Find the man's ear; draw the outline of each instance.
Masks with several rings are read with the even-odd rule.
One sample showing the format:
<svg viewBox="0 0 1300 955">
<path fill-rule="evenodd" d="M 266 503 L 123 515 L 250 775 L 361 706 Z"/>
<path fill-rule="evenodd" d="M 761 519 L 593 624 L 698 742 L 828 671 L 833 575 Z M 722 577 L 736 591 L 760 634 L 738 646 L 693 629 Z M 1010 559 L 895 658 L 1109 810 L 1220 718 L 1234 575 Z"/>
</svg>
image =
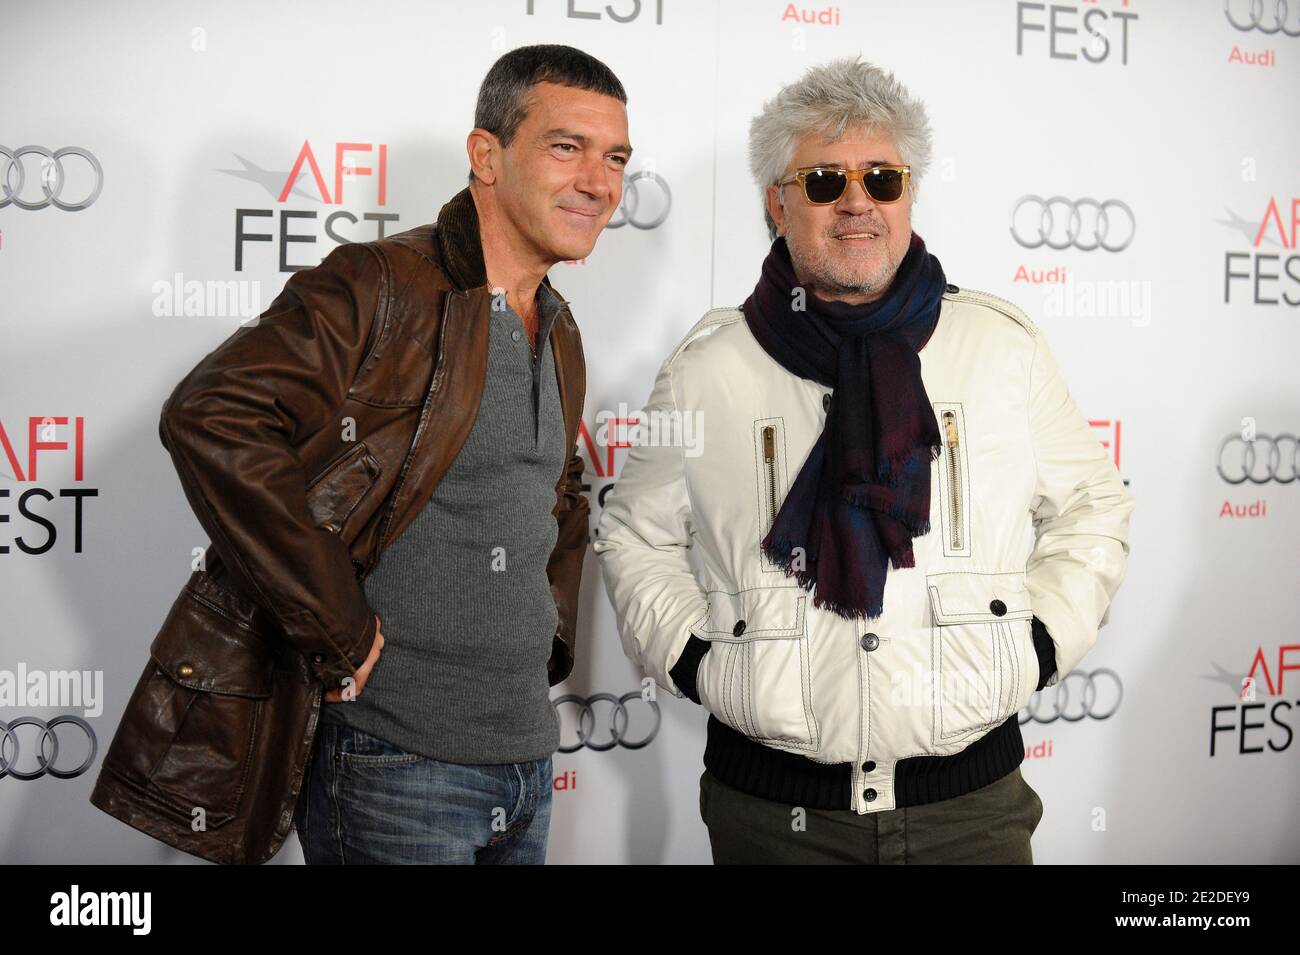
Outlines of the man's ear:
<svg viewBox="0 0 1300 955">
<path fill-rule="evenodd" d="M 782 202 L 782 188 L 772 185 L 767 187 L 765 194 L 766 206 L 769 215 L 775 224 L 779 235 L 783 235 L 785 231 L 785 211 Z"/>
<path fill-rule="evenodd" d="M 497 176 L 501 147 L 499 140 L 494 134 L 484 129 L 476 127 L 468 134 L 466 146 L 471 171 L 478 180 L 487 185 L 493 184 Z"/>
</svg>

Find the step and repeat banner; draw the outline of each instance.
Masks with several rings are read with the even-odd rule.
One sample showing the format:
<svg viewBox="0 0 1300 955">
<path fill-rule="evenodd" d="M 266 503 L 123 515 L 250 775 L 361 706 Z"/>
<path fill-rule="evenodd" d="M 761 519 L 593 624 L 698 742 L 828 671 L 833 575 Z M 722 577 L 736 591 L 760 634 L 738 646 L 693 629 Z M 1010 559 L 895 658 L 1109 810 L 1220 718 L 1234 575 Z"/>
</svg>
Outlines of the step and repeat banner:
<svg viewBox="0 0 1300 955">
<path fill-rule="evenodd" d="M 534 42 L 570 43 L 603 59 L 626 85 L 633 146 L 623 205 L 589 258 L 551 270 L 582 328 L 589 378 L 580 442 L 594 522 L 628 452 L 618 421 L 634 418 L 664 357 L 709 307 L 737 305 L 750 292 L 769 242 L 746 158 L 748 124 L 763 102 L 811 65 L 854 53 L 889 70 L 926 103 L 934 132 L 935 161 L 920 185 L 913 223 L 954 282 L 1014 301 L 1042 328 L 1076 400 L 1137 500 L 1127 574 L 1096 647 L 1061 685 L 1038 693 L 1022 714 L 1026 776 L 1047 807 L 1033 844 L 1038 863 L 1300 862 L 1300 831 L 1291 818 L 1300 792 L 1300 495 L 1296 433 L 1300 431 L 1300 124 L 1300 4 L 1261 0 L 951 0 L 785 3 L 778 0 L 493 0 L 489 2 L 226 2 L 60 2 L 11 8 L 0 41 L 0 259 L 0 724 L 0 862 L 195 862 L 88 804 L 98 766 L 168 608 L 206 542 L 156 432 L 162 400 L 202 356 L 267 307 L 295 268 L 315 265 L 340 242 L 369 240 L 427 223 L 466 180 L 465 142 L 481 77 L 502 52 Z M 561 720 L 549 862 L 700 863 L 711 860 L 698 802 L 706 712 L 665 692 L 648 701 L 639 672 L 624 656 L 593 552 L 587 554 L 577 669 L 553 694 Z M 274 862 L 302 861 L 292 834 Z"/>
</svg>

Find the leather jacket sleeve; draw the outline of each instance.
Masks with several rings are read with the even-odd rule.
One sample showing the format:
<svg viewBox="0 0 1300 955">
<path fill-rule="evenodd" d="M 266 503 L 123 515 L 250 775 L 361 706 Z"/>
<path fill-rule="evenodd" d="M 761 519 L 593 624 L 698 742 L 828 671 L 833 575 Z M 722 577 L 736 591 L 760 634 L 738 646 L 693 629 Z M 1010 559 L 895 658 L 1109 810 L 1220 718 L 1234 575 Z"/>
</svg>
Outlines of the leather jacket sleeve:
<svg viewBox="0 0 1300 955">
<path fill-rule="evenodd" d="M 565 475 L 557 487 L 557 501 L 555 513 L 558 524 L 557 541 L 548 561 L 547 574 L 559 618 L 551 656 L 548 662 L 548 682 L 553 686 L 564 680 L 572 670 L 575 659 L 579 588 L 589 535 L 589 504 L 582 490 L 584 461 L 575 448 L 567 464 Z"/>
<path fill-rule="evenodd" d="M 1135 505 L 1106 449 L 1099 442 L 1073 400 L 1040 331 L 1036 341 L 1029 386 L 1030 431 L 1036 470 L 1036 483 L 1031 506 L 1036 542 L 1026 564 L 1026 581 L 1035 615 L 1048 631 L 1055 650 L 1055 672 L 1045 686 L 1051 686 L 1070 673 L 1096 642 L 1099 628 L 1107 622 L 1109 604 L 1121 584 L 1129 551 L 1128 526 Z"/>
<path fill-rule="evenodd" d="M 366 660 L 374 639 L 376 618 L 366 601 L 345 543 L 334 533 L 316 525 L 309 511 L 306 486 L 310 479 L 296 451 L 306 437 L 325 427 L 344 428 L 338 414 L 368 348 L 379 304 L 385 301 L 386 272 L 376 252 L 359 243 L 337 247 L 319 266 L 292 274 L 281 293 L 257 320 L 238 329 L 181 380 L 163 406 L 159 424 L 160 439 L 170 453 L 191 507 L 239 589 L 276 617 L 286 638 L 304 654 L 325 686 L 336 686 Z"/>
<path fill-rule="evenodd" d="M 593 546 L 600 560 L 606 588 L 616 615 L 624 651 L 653 679 L 678 697 L 690 694 L 669 675 L 688 644 L 692 627 L 707 617 L 708 596 L 696 580 L 687 555 L 693 536 L 691 508 L 686 486 L 684 449 L 679 441 L 636 442 L 629 452 L 613 491 L 606 497 Z M 672 382 L 670 361 L 660 369 L 641 419 L 660 411 L 670 420 L 679 420 Z"/>
</svg>

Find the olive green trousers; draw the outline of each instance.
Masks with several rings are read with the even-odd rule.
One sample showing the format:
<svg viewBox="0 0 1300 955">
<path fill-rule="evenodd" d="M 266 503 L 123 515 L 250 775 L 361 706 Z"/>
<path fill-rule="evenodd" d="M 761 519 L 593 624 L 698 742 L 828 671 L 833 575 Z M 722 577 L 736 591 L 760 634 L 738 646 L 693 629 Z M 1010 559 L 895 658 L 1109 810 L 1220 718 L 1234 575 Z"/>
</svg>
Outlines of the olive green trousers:
<svg viewBox="0 0 1300 955">
<path fill-rule="evenodd" d="M 1043 815 L 1043 803 L 1017 768 L 999 780 L 961 796 L 929 804 L 861 814 L 848 810 L 827 810 L 804 808 L 746 794 L 718 780 L 706 770 L 701 777 L 700 811 L 708 830 L 715 864 L 793 863 L 924 864 L 1032 864 L 1031 837 Z"/>
</svg>

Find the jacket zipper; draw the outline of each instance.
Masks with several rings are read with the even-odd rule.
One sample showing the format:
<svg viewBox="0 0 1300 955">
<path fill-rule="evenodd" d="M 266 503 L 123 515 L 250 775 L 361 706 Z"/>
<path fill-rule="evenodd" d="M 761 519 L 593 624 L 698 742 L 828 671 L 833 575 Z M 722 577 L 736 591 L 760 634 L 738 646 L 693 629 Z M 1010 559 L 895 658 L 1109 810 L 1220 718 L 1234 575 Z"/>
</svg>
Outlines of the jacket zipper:
<svg viewBox="0 0 1300 955">
<path fill-rule="evenodd" d="M 777 510 L 776 464 L 775 441 L 775 428 L 771 425 L 762 427 L 763 456 L 767 483 L 767 497 L 768 513 L 767 530 L 771 529 L 775 522 Z"/>
<path fill-rule="evenodd" d="M 962 548 L 961 529 L 961 472 L 959 460 L 959 440 L 955 414 L 951 411 L 944 411 L 943 416 L 947 443 L 950 498 L 951 544 L 954 549 Z"/>
<path fill-rule="evenodd" d="M 565 429 L 565 438 L 567 447 L 569 413 L 570 409 L 565 406 L 565 373 L 558 343 L 552 343 L 553 357 L 556 374 L 557 390 L 560 398 L 562 417 Z M 551 329 L 548 341 L 552 337 L 559 338 L 555 327 L 560 321 L 563 316 L 567 316 L 572 320 L 569 303 L 561 298 L 561 305 Z M 567 475 L 569 455 L 566 453 L 559 480 L 564 481 Z M 560 298 L 557 292 L 556 298 Z"/>
</svg>

